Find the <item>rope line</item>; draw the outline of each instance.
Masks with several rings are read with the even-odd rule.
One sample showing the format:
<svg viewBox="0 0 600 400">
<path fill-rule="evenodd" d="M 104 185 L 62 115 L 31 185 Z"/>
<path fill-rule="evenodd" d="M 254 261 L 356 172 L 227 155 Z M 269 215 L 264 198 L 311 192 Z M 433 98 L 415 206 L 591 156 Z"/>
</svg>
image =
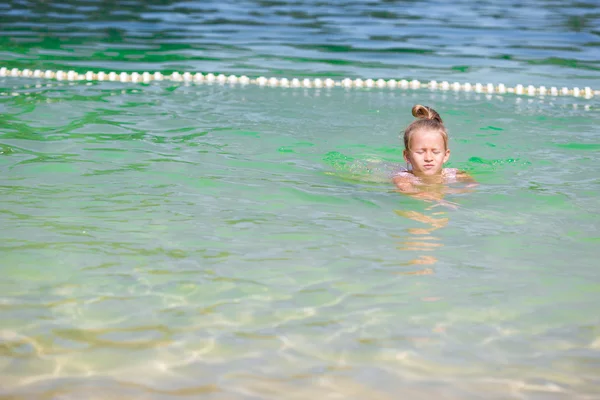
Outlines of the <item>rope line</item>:
<svg viewBox="0 0 600 400">
<path fill-rule="evenodd" d="M 417 80 L 352 79 L 347 78 L 340 80 L 327 79 L 267 78 L 262 76 L 254 79 L 244 76 L 207 74 L 186 72 L 182 74 L 177 72 L 167 75 L 157 72 L 152 73 L 98 72 L 89 71 L 83 74 L 72 71 L 33 70 L 1 67 L 0 72 L 0 77 L 16 77 L 46 79 L 55 79 L 59 81 L 108 81 L 115 82 L 148 83 L 154 81 L 166 81 L 196 83 L 210 83 L 252 85 L 275 87 L 310 88 L 330 88 L 337 87 L 350 88 L 429 89 L 433 90 L 470 92 L 490 94 L 510 94 L 534 96 L 539 95 L 583 97 L 587 99 L 600 95 L 600 90 L 594 90 L 589 87 L 579 88 L 534 86 L 530 85 L 526 86 L 519 84 L 513 87 L 508 87 L 503 84 L 495 85 L 491 83 L 484 84 L 438 82 L 434 80 L 427 82 L 421 82 Z"/>
</svg>

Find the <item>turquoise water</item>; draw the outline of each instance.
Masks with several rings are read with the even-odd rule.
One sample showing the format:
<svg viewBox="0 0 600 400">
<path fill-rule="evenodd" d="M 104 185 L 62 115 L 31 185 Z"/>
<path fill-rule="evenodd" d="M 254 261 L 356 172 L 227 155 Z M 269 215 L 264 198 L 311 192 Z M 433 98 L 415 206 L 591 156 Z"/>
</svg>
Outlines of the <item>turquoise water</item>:
<svg viewBox="0 0 600 400">
<path fill-rule="evenodd" d="M 373 399 L 588 399 L 600 396 L 599 233 L 598 100 L 504 96 L 396 90 L 319 90 L 174 84 L 66 83 L 5 78 L 0 81 L 0 271 L 0 397 L 14 399 L 295 399 L 318 398 Z M 138 71 L 194 70 L 253 75 L 409 78 L 598 87 L 598 15 L 592 3 L 564 8 L 566 2 L 539 2 L 517 8 L 515 2 L 444 5 L 440 3 L 350 2 L 345 7 L 316 2 L 173 3 L 126 3 L 118 9 L 96 2 L 72 2 L 63 6 L 12 1 L 2 7 L 1 53 L 4 64 L 21 68 Z M 468 171 L 482 184 L 472 193 L 447 196 L 458 208 L 437 207 L 397 194 L 385 177 L 388 165 L 401 162 L 400 131 L 411 121 L 410 108 L 417 103 L 431 105 L 442 114 L 451 134 L 451 165 Z"/>
</svg>

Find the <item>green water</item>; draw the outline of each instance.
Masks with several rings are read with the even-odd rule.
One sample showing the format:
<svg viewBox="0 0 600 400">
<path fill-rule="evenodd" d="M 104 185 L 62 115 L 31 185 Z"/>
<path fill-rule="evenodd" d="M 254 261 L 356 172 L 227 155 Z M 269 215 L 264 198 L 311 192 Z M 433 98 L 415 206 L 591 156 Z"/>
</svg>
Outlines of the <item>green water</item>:
<svg viewBox="0 0 600 400">
<path fill-rule="evenodd" d="M 347 398 L 394 398 L 397 392 L 424 399 L 434 396 L 507 398 L 513 396 L 570 398 L 597 393 L 600 331 L 596 305 L 600 299 L 597 277 L 598 235 L 598 147 L 593 140 L 600 119 L 595 112 L 565 105 L 477 99 L 473 96 L 369 91 L 312 91 L 209 86 L 191 87 L 100 85 L 33 88 L 2 102 L 2 274 L 2 383 L 5 395 L 57 398 L 176 398 L 204 394 L 217 398 L 302 398 L 340 393 Z M 409 108 L 416 102 L 431 104 L 445 117 L 451 135 L 452 165 L 470 171 L 482 185 L 473 193 L 447 198 L 461 205 L 455 210 L 433 207 L 399 194 L 365 170 L 355 177 L 349 173 L 352 160 L 401 160 L 399 130 L 410 121 Z"/>
<path fill-rule="evenodd" d="M 392 90 L 319 90 L 174 84 L 64 83 L 0 78 L 0 363 L 1 399 L 433 399 L 588 399 L 600 397 L 600 335 L 598 262 L 600 239 L 598 99 L 522 97 Z M 124 4 L 121 9 L 98 3 L 36 4 L 13 1 L 2 7 L 0 47 L 4 65 L 27 68 L 208 71 L 374 77 L 400 72 L 417 78 L 468 79 L 598 87 L 598 60 L 594 56 L 597 14 L 585 2 L 569 8 L 540 2 L 497 16 L 502 5 L 483 2 L 475 9 L 460 1 L 453 7 L 425 1 L 430 19 L 403 19 L 403 2 L 350 3 L 345 7 L 315 2 L 240 2 L 249 13 L 244 20 L 228 2 L 205 6 L 191 3 Z M 402 161 L 400 133 L 411 120 L 410 108 L 417 103 L 434 106 L 449 127 L 451 155 L 449 166 L 467 170 L 481 184 L 471 193 L 447 196 L 458 208 L 437 207 L 396 193 L 386 176 L 388 166 Z M 559 43 L 552 49 L 541 44 L 551 39 Z M 444 34 L 423 33 L 432 26 Z"/>
</svg>

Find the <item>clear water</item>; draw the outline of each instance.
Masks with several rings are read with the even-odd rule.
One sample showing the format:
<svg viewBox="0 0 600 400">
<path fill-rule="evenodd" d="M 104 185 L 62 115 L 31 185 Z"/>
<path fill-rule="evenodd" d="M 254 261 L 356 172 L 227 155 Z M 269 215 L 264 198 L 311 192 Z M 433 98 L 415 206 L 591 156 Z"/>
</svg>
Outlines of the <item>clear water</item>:
<svg viewBox="0 0 600 400">
<path fill-rule="evenodd" d="M 0 397 L 10 399 L 304 399 L 308 398 L 409 399 L 587 399 L 600 397 L 600 286 L 598 264 L 600 237 L 598 99 L 504 97 L 422 91 L 288 89 L 207 85 L 64 84 L 7 78 L 0 81 L 0 263 Z M 431 79 L 598 87 L 598 13 L 593 3 L 531 2 L 478 3 L 348 2 L 345 6 L 314 2 L 125 3 L 118 8 L 97 2 L 73 2 L 63 5 L 11 1 L 3 5 L 0 50 L 4 64 L 24 68 L 195 71 L 293 76 L 346 76 Z M 451 166 L 468 170 L 481 184 L 474 193 L 448 196 L 459 208 L 436 207 L 398 194 L 385 178 L 388 166 L 401 161 L 400 131 L 411 121 L 410 108 L 416 103 L 433 105 L 445 119 L 451 134 Z"/>
</svg>

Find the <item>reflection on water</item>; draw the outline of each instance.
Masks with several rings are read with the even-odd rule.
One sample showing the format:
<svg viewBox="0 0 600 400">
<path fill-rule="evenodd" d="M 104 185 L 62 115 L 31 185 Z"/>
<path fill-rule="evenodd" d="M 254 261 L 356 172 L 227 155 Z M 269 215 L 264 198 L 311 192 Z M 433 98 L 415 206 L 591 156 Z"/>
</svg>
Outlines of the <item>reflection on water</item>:
<svg viewBox="0 0 600 400">
<path fill-rule="evenodd" d="M 400 216 L 429 226 L 425 228 L 407 228 L 407 231 L 411 238 L 401 242 L 398 248 L 404 251 L 424 252 L 425 253 L 440 250 L 443 244 L 439 242 L 440 238 L 431 235 L 432 232 L 444 227 L 448 224 L 449 218 L 442 218 L 448 213 L 444 212 L 434 212 L 429 216 L 417 211 L 409 210 L 395 210 L 394 212 Z M 428 265 L 432 266 L 438 261 L 435 256 L 427 254 L 421 254 L 416 258 L 405 263 L 405 265 Z M 427 275 L 435 273 L 431 268 L 425 268 L 420 270 L 399 272 L 400 274 L 409 275 Z M 427 209 L 431 210 L 432 206 Z"/>
</svg>

